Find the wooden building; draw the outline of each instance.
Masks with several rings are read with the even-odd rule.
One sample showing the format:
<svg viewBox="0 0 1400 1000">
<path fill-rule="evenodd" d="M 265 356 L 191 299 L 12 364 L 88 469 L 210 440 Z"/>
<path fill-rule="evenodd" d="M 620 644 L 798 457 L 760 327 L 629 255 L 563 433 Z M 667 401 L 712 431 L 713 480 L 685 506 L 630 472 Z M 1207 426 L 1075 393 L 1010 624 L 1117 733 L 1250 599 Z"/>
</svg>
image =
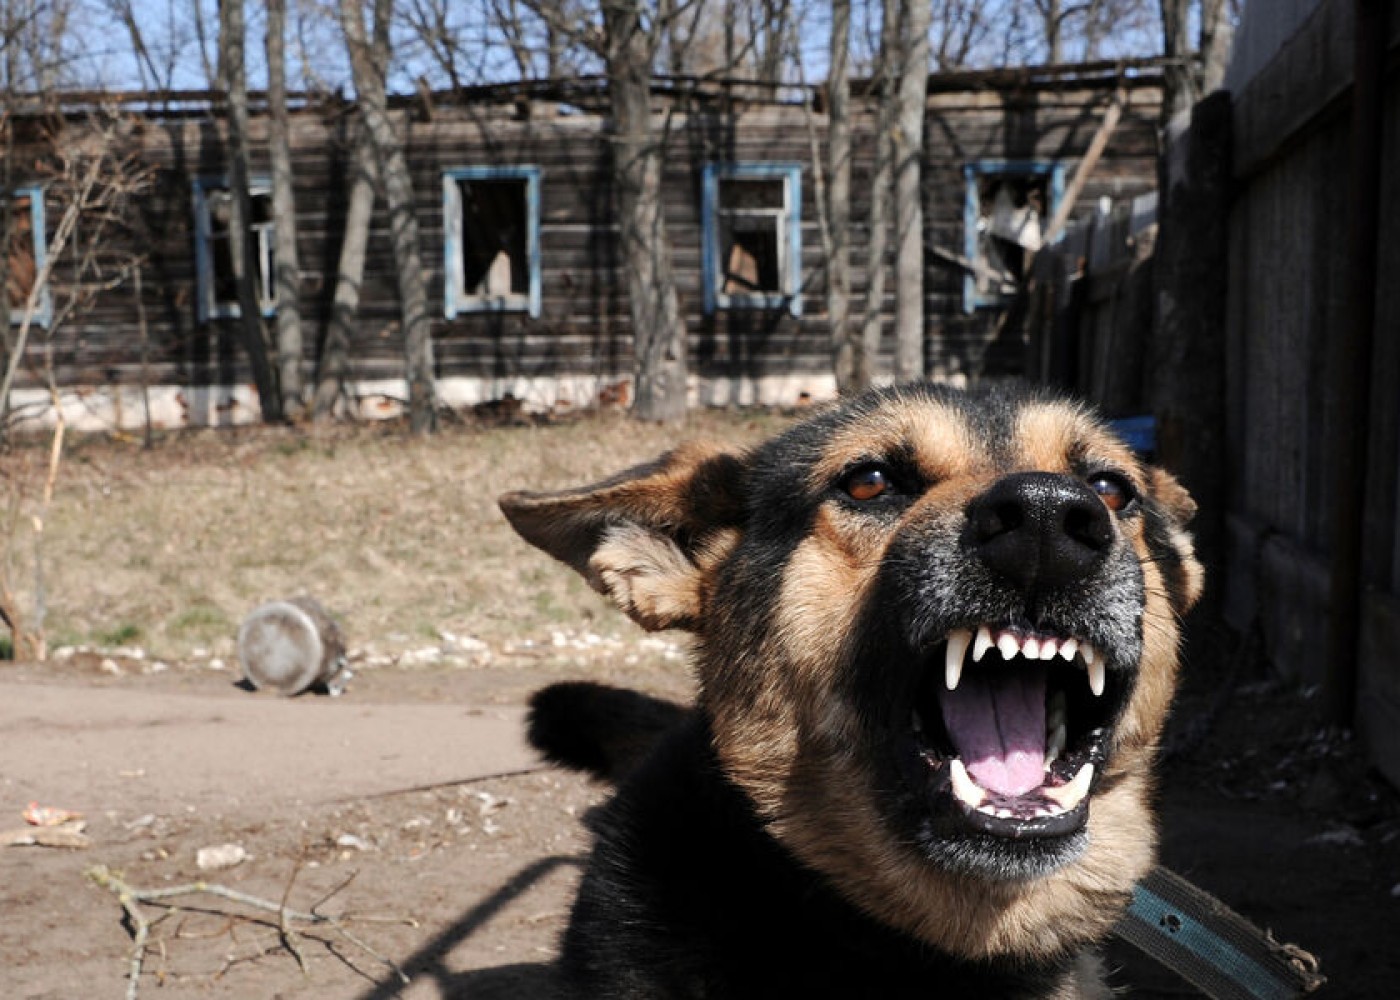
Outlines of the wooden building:
<svg viewBox="0 0 1400 1000">
<path fill-rule="evenodd" d="M 565 81 L 403 97 L 393 105 L 406 133 L 430 292 L 439 394 L 451 406 L 513 396 L 535 407 L 583 406 L 626 388 L 633 364 L 611 178 L 605 92 L 600 81 Z M 819 192 L 812 154 L 824 148 L 826 123 L 819 92 L 658 80 L 654 93 L 655 123 L 665 142 L 664 202 L 690 346 L 693 401 L 792 403 L 833 393 Z M 1065 192 L 1115 93 L 1126 95 L 1125 112 L 1075 205 L 1076 213 L 1099 211 L 1155 188 L 1161 78 L 1152 66 L 1101 65 L 930 77 L 924 174 L 926 366 L 931 377 L 965 382 L 1015 371 L 1021 363 L 1019 332 L 1003 321 L 1019 272 Z M 138 199 L 126 237 L 113 236 L 109 254 L 142 257 L 140 309 L 131 280 L 99 293 L 83 310 L 33 334 L 14 399 L 20 409 L 41 400 L 43 359 L 51 357 L 71 423 L 94 426 L 140 422 L 147 398 L 156 425 L 231 423 L 257 416 L 228 280 L 226 129 L 209 94 L 119 97 L 130 151 L 154 171 L 154 182 Z M 329 318 L 345 210 L 354 110 L 341 101 L 306 101 L 293 109 L 292 134 L 307 375 L 313 378 Z M 395 276 L 382 200 L 376 207 L 351 359 L 351 388 L 358 413 L 390 412 L 404 396 Z M 876 101 L 858 88 L 853 104 L 853 301 L 861 309 Z M 255 104 L 252 125 L 253 238 L 266 291 L 275 225 L 267 182 L 266 119 Z M 67 137 L 82 133 L 81 97 L 37 108 L 33 121 L 66 122 Z M 24 176 L 27 164 L 43 158 L 20 151 L 12 161 L 16 197 L 42 194 L 41 178 Z M 52 231 L 56 206 L 34 215 L 34 232 Z M 893 319 L 893 281 L 884 310 Z"/>
</svg>

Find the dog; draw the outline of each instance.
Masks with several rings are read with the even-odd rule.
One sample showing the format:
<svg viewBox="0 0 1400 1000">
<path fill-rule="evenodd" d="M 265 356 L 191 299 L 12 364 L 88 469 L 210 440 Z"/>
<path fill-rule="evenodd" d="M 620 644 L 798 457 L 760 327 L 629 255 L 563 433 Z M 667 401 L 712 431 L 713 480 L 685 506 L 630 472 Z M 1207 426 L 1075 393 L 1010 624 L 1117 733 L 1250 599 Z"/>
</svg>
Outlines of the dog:
<svg viewBox="0 0 1400 1000">
<path fill-rule="evenodd" d="M 1199 597 L 1203 575 L 1186 528 L 1196 506 L 1172 475 L 1142 461 L 1087 408 L 1042 390 L 1000 387 L 967 391 L 916 384 L 876 390 L 830 405 L 748 452 L 694 443 L 591 486 L 548 493 L 509 492 L 499 504 L 518 534 L 581 574 L 644 629 L 689 631 L 699 691 L 691 708 L 583 681 L 547 687 L 532 699 L 529 738 L 547 759 L 616 782 L 617 793 L 591 817 L 595 843 L 562 940 L 558 968 L 567 995 L 580 998 L 1059 998 L 1108 996 L 1096 954 L 1155 858 L 1153 757 L 1175 688 L 1181 618 Z"/>
</svg>

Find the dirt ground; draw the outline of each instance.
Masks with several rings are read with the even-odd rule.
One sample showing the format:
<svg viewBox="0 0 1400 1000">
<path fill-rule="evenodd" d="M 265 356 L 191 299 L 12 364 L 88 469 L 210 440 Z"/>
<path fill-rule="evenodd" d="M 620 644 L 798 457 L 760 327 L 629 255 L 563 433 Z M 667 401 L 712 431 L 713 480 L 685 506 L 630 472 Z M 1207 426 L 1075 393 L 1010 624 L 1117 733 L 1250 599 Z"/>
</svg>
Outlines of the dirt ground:
<svg viewBox="0 0 1400 1000">
<path fill-rule="evenodd" d="M 512 486 L 570 482 L 659 451 L 655 434 L 610 425 L 607 447 L 580 428 L 501 430 L 424 445 L 377 432 L 309 441 L 273 431 L 172 443 L 153 454 L 110 443 L 84 445 L 65 469 L 49 515 L 50 617 L 55 653 L 46 664 L 0 662 L 0 840 L 20 826 L 28 802 L 83 813 L 86 847 L 0 846 L 0 995 L 30 999 L 128 996 L 134 928 L 117 893 L 92 877 L 102 868 L 139 890 L 167 890 L 203 880 L 267 901 L 271 912 L 212 894 L 178 896 L 179 909 L 140 904 L 149 932 L 140 997 L 416 998 L 541 996 L 586 845 L 578 819 L 604 793 L 581 779 L 537 766 L 522 742 L 520 723 L 529 692 L 555 679 L 589 677 L 683 699 L 690 689 L 678 641 L 631 632 L 562 569 L 516 545 L 494 519 L 488 496 Z M 1161 798 L 1164 861 L 1261 925 L 1317 954 L 1330 981 L 1319 995 L 1331 1000 L 1400 997 L 1400 797 L 1362 763 L 1353 740 L 1320 727 L 1311 690 L 1270 680 L 1260 665 L 1222 650 L 1197 650 L 1170 734 Z M 355 675 L 345 696 L 284 699 L 243 689 L 232 667 L 230 630 L 254 602 L 302 591 L 326 595 L 351 632 Z M 1127 996 L 1193 997 L 1192 990 L 1124 948 L 1111 949 L 1110 965 Z M 228 868 L 200 868 L 200 851 L 234 844 L 244 859 Z M 740 417 L 708 430 L 743 439 L 772 426 Z M 337 919 L 279 928 L 279 906 Z M 262 539 L 259 518 L 296 528 Z M 460 502 L 465 484 L 487 497 Z"/>
<path fill-rule="evenodd" d="M 280 905 L 340 917 L 345 929 L 301 925 L 295 940 L 305 969 L 279 936 L 277 917 L 219 897 L 190 896 L 152 929 L 140 987 L 145 997 L 527 997 L 545 992 L 549 960 L 586 847 L 577 819 L 602 793 L 578 778 L 536 766 L 519 735 L 524 698 L 541 682 L 586 673 L 682 698 L 688 685 L 682 666 L 621 671 L 550 666 L 364 671 L 344 696 L 286 699 L 245 691 L 227 671 L 176 668 L 144 674 L 142 662 L 78 657 L 61 664 L 0 666 L 0 827 L 17 826 L 28 801 L 83 811 L 90 845 L 79 850 L 19 845 L 0 849 L 0 982 L 10 998 L 122 997 L 133 939 L 116 895 L 85 873 L 104 865 L 137 889 L 162 889 L 206 879 Z M 1165 861 L 1260 924 L 1316 953 L 1331 980 L 1321 997 L 1384 999 L 1400 992 L 1400 808 L 1395 793 L 1358 764 L 1352 743 L 1315 727 L 1308 692 L 1246 677 L 1223 708 L 1213 692 L 1188 691 L 1174 733 L 1177 746 L 1162 788 Z M 1140 997 L 1193 997 L 1187 986 L 1121 947 L 1110 953 L 1118 985 Z M 200 848 L 241 846 L 248 859 L 226 870 L 202 871 L 195 862 Z M 1189 720 L 1215 719 L 1203 741 Z M 412 980 L 403 986 L 387 959 Z M 166 909 L 144 906 L 149 921 Z"/>
</svg>

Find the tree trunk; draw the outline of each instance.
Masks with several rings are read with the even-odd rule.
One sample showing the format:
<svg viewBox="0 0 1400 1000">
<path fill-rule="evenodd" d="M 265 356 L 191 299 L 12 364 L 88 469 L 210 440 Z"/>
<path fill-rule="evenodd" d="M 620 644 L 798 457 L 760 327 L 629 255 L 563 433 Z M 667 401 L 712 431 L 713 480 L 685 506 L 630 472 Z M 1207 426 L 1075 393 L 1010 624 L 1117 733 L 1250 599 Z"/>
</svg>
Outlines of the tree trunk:
<svg viewBox="0 0 1400 1000">
<path fill-rule="evenodd" d="M 1168 124 L 1180 115 L 1187 114 L 1199 96 L 1188 60 L 1190 47 L 1189 40 L 1190 0 L 1160 0 L 1165 57 L 1170 61 L 1164 66 L 1164 88 L 1162 118 L 1163 124 Z"/>
<path fill-rule="evenodd" d="M 13 152 L 13 134 L 10 122 L 10 95 L 7 89 L 0 104 L 0 301 L 4 302 L 0 309 L 0 347 L 0 372 L 9 368 L 12 353 L 16 350 L 16 339 L 10 320 L 11 313 L 9 283 L 10 246 L 14 219 L 12 198 L 5 194 L 12 189 L 14 160 Z M 10 410 L 10 394 L 7 390 L 0 397 L 0 444 L 7 439 Z"/>
<path fill-rule="evenodd" d="M 267 0 L 267 25 L 266 50 L 268 66 L 269 150 L 272 174 L 275 248 L 275 285 L 278 373 L 284 413 L 290 417 L 299 416 L 304 406 L 302 370 L 303 340 L 299 305 L 300 271 L 297 243 L 297 230 L 285 81 L 285 30 L 286 0 Z"/>
<path fill-rule="evenodd" d="M 1059 65 L 1063 60 L 1062 35 L 1063 17 L 1059 0 L 1044 0 L 1041 10 L 1043 19 L 1043 32 L 1046 49 L 1045 62 L 1050 65 Z"/>
<path fill-rule="evenodd" d="M 1226 0 L 1202 0 L 1200 34 L 1200 49 L 1202 61 L 1200 91 L 1203 97 L 1222 87 L 1231 49 L 1234 31 L 1233 24 L 1228 12 Z"/>
<path fill-rule="evenodd" d="M 221 0 L 219 47 L 228 100 L 230 217 L 229 224 L 230 254 L 236 285 L 240 315 L 238 323 L 259 400 L 262 420 L 274 423 L 283 419 L 280 396 L 269 360 L 260 307 L 254 284 L 253 248 L 248 238 L 250 214 L 248 155 L 248 114 L 244 46 L 245 25 L 242 0 Z"/>
<path fill-rule="evenodd" d="M 897 221 L 895 381 L 921 380 L 924 376 L 924 276 L 923 217 L 921 189 L 931 7 L 927 0 L 906 0 L 901 20 L 904 54 L 899 85 L 898 128 L 895 134 L 895 217 Z"/>
<path fill-rule="evenodd" d="M 403 144 L 388 116 L 384 72 L 370 48 L 357 0 L 340 0 L 340 12 L 361 113 L 378 162 L 388 207 L 402 318 L 410 426 L 415 433 L 432 433 L 437 426 L 433 352 L 425 276 L 423 272 L 411 177 Z M 376 42 L 380 33 L 380 24 L 389 22 L 393 0 L 377 0 L 375 6 Z"/>
<path fill-rule="evenodd" d="M 899 40 L 898 36 L 899 0 L 883 0 L 883 19 L 881 42 L 879 104 L 874 168 L 872 178 L 866 274 L 866 297 L 862 328 L 863 349 L 860 358 L 864 368 L 857 366 L 854 384 L 869 385 L 872 380 L 881 342 L 884 292 L 888 269 L 886 258 L 888 249 L 894 168 L 894 144 L 892 136 L 896 115 Z"/>
<path fill-rule="evenodd" d="M 650 121 L 649 89 L 653 44 L 645 29 L 636 0 L 602 0 L 607 50 L 607 65 L 613 134 L 613 180 L 620 200 L 620 226 L 635 352 L 635 389 L 632 413 L 638 419 L 668 421 L 682 419 L 687 409 L 687 339 L 674 282 L 671 252 L 661 201 L 661 151 Z"/>
<path fill-rule="evenodd" d="M 349 169 L 349 195 L 330 321 L 318 368 L 318 381 L 315 393 L 313 418 L 323 420 L 333 415 L 335 404 L 344 395 L 349 366 L 349 354 L 360 297 L 367 245 L 378 177 L 378 171 L 373 147 L 361 123 L 354 147 L 353 160 Z"/>
<path fill-rule="evenodd" d="M 863 359 L 864 345 L 850 310 L 850 210 L 849 206 L 851 161 L 850 88 L 848 72 L 851 0 L 832 0 L 832 31 L 828 85 L 829 104 L 827 213 L 830 236 L 827 299 L 833 347 L 834 370 L 838 392 L 845 394 L 860 391 L 868 386 L 869 363 Z M 857 377 L 863 370 L 868 382 L 859 383 Z"/>
</svg>

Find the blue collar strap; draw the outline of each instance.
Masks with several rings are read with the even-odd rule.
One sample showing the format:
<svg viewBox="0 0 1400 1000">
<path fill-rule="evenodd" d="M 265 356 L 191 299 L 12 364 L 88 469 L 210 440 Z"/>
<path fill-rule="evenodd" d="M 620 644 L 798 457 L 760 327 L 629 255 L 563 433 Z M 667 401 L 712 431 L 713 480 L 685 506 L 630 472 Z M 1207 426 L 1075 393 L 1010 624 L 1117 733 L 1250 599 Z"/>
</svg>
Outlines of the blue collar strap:
<svg viewBox="0 0 1400 1000">
<path fill-rule="evenodd" d="M 1326 981 L 1318 972 L 1318 961 L 1303 949 L 1276 941 L 1269 932 L 1260 929 L 1207 893 L 1159 865 L 1135 887 L 1130 907 L 1114 933 L 1186 980 L 1212 1000 L 1294 1000 L 1312 993 Z"/>
</svg>

